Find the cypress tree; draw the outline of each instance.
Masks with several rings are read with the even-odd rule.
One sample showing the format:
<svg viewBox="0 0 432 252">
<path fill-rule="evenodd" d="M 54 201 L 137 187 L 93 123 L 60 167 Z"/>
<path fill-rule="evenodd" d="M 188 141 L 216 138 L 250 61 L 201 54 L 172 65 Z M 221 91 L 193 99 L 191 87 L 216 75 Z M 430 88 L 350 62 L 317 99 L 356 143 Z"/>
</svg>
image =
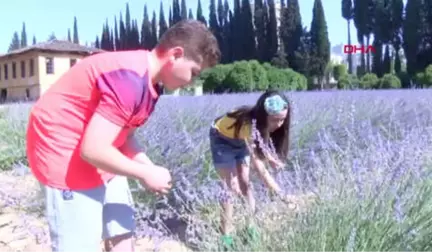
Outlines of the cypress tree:
<svg viewBox="0 0 432 252">
<path fill-rule="evenodd" d="M 158 41 L 157 26 L 157 22 L 156 13 L 154 10 L 152 14 L 151 29 L 151 40 L 150 38 L 151 43 L 150 43 L 152 50 L 155 47 Z"/>
<path fill-rule="evenodd" d="M 262 0 L 255 0 L 254 5 L 254 17 L 255 33 L 257 44 L 257 57 L 260 62 L 262 62 L 266 61 L 267 57 L 267 51 L 268 49 L 267 45 L 266 30 L 266 25 L 268 21 L 267 18 L 267 13 L 264 12 L 264 5 Z"/>
<path fill-rule="evenodd" d="M 197 11 L 197 15 L 196 13 L 197 20 L 205 24 L 206 26 L 207 24 L 207 22 L 204 16 L 203 17 L 202 9 L 201 0 L 198 0 Z"/>
<path fill-rule="evenodd" d="M 144 11 L 143 20 L 141 28 L 141 47 L 148 50 L 152 49 L 153 44 L 151 36 L 151 25 L 148 14 L 147 6 L 145 3 L 144 7 Z"/>
<path fill-rule="evenodd" d="M 289 65 L 293 70 L 298 71 L 300 67 L 301 62 L 297 58 L 297 53 L 299 49 L 303 30 L 299 4 L 297 0 L 289 0 L 283 12 L 283 16 L 281 22 L 281 32 L 280 30 L 283 46 L 284 44 L 284 49 L 287 56 L 287 60 Z"/>
<path fill-rule="evenodd" d="M 188 19 L 194 19 L 193 13 L 191 8 L 189 8 L 188 15 Z"/>
<path fill-rule="evenodd" d="M 72 42 L 71 33 L 69 28 L 68 31 L 67 40 L 70 42 Z"/>
<path fill-rule="evenodd" d="M 275 1 L 273 0 L 267 0 L 268 16 L 268 20 L 266 28 L 266 33 L 268 52 L 268 57 L 266 61 L 271 61 L 272 58 L 275 57 L 278 51 L 278 43 L 279 45 L 278 36 L 278 27 L 276 14 L 276 10 Z"/>
<path fill-rule="evenodd" d="M 172 9 L 170 6 L 169 13 L 169 27 L 173 26 L 174 22 L 173 24 L 173 18 Z"/>
<path fill-rule="evenodd" d="M 159 17 L 159 31 L 158 38 L 160 38 L 165 32 L 168 28 L 168 27 L 164 14 L 164 10 L 163 5 L 161 0 L 160 6 Z"/>
<path fill-rule="evenodd" d="M 368 1 L 362 0 L 354 0 L 354 23 L 357 29 L 357 39 L 361 46 L 365 46 L 364 37 L 367 33 L 367 20 L 369 17 L 368 5 Z M 366 69 L 365 59 L 363 54 L 360 54 L 360 72 L 357 72 L 357 75 L 362 76 L 364 73 Z"/>
<path fill-rule="evenodd" d="M 350 30 L 351 25 L 351 21 L 353 18 L 353 5 L 352 0 L 342 0 L 342 16 L 347 22 L 347 35 L 348 45 L 351 45 L 351 28 Z M 352 54 L 348 54 L 347 56 L 348 64 L 348 71 L 351 75 L 353 73 L 353 69 Z"/>
<path fill-rule="evenodd" d="M 253 22 L 251 6 L 249 2 L 249 0 L 242 0 L 241 11 L 241 19 L 243 39 L 242 38 L 243 54 L 243 59 L 246 60 L 255 59 L 256 57 L 256 49 L 255 34 Z"/>
<path fill-rule="evenodd" d="M 185 0 L 181 0 L 181 19 L 187 19 L 188 17 L 188 11 L 187 7 L 186 2 Z"/>
<path fill-rule="evenodd" d="M 14 32 L 11 42 L 8 49 L 8 52 L 10 52 L 14 50 L 20 49 L 21 45 L 20 40 L 18 33 L 19 32 Z"/>
<path fill-rule="evenodd" d="M 32 44 L 35 45 L 37 42 L 35 35 L 33 36 L 33 40 Z"/>
<path fill-rule="evenodd" d="M 118 27 L 117 19 L 115 15 L 114 20 L 114 50 L 119 50 L 121 49 L 120 42 Z"/>
<path fill-rule="evenodd" d="M 99 40 L 99 36 L 96 36 L 95 45 L 95 47 L 101 49 L 100 41 Z"/>
<path fill-rule="evenodd" d="M 179 0 L 173 0 L 172 5 L 172 15 L 173 25 L 180 21 L 182 19 L 180 5 Z"/>
<path fill-rule="evenodd" d="M 22 28 L 21 37 L 21 41 L 20 41 L 22 49 L 23 48 L 28 46 L 27 40 L 27 36 L 25 23 L 23 23 Z"/>
<path fill-rule="evenodd" d="M 315 0 L 313 10 L 313 16 L 311 24 L 310 36 L 311 42 L 311 56 L 313 61 L 312 72 L 312 76 L 317 77 L 322 89 L 323 89 L 323 79 L 326 67 L 330 59 L 330 45 L 324 11 L 321 0 Z"/>
<path fill-rule="evenodd" d="M 79 39 L 78 30 L 77 19 L 78 18 L 74 17 L 73 33 L 73 43 L 79 44 Z"/>
<path fill-rule="evenodd" d="M 120 13 L 119 28 L 120 50 L 126 50 L 128 49 L 127 38 L 126 28 L 123 20 L 122 13 Z"/>
</svg>

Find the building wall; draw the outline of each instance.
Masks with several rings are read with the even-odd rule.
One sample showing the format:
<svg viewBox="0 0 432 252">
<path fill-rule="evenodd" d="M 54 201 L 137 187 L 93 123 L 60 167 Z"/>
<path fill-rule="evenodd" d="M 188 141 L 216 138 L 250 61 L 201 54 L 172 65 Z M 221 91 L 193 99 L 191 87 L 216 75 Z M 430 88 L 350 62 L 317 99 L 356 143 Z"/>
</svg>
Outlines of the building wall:
<svg viewBox="0 0 432 252">
<path fill-rule="evenodd" d="M 72 64 L 71 60 L 76 60 L 76 63 L 84 57 L 80 55 L 61 53 L 52 54 L 54 53 L 40 53 L 38 56 L 38 73 L 40 88 L 40 94 L 42 94 L 58 79 L 66 72 L 68 71 L 73 64 Z M 50 67 L 48 61 L 50 59 L 52 59 L 52 67 Z M 52 72 L 46 71 L 52 69 Z"/>
<path fill-rule="evenodd" d="M 76 54 L 54 53 L 43 53 L 34 51 L 27 53 L 0 58 L 0 101 L 3 101 L 3 96 L 6 89 L 7 95 L 6 100 L 13 100 L 36 99 L 47 90 L 52 83 L 53 83 L 64 73 L 71 67 L 71 59 L 76 59 L 77 62 L 84 57 Z M 47 68 L 50 68 L 46 58 L 52 58 L 53 66 L 52 64 L 53 73 L 47 73 Z M 5 65 L 7 68 L 7 78 L 6 80 Z"/>
</svg>

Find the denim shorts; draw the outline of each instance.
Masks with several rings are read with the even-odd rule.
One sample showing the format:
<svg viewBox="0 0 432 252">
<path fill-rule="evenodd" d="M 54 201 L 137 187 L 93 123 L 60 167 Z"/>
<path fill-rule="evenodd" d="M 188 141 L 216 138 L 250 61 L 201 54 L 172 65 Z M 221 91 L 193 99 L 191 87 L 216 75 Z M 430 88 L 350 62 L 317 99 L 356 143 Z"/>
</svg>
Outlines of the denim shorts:
<svg viewBox="0 0 432 252">
<path fill-rule="evenodd" d="M 236 139 L 232 139 L 224 136 L 219 133 L 215 127 L 211 127 L 210 132 L 210 145 L 213 162 L 215 168 L 218 169 L 223 168 L 232 169 L 236 169 L 237 164 L 248 164 L 250 159 L 248 150 L 246 144 L 244 140 Z"/>
<path fill-rule="evenodd" d="M 127 179 L 126 177 L 116 176 L 104 185 L 88 190 L 64 190 L 53 188 L 48 186 L 44 186 L 45 192 L 47 216 L 51 240 L 52 251 L 101 251 L 100 243 L 102 239 L 106 239 L 125 234 L 133 233 L 135 229 L 133 202 Z"/>
</svg>

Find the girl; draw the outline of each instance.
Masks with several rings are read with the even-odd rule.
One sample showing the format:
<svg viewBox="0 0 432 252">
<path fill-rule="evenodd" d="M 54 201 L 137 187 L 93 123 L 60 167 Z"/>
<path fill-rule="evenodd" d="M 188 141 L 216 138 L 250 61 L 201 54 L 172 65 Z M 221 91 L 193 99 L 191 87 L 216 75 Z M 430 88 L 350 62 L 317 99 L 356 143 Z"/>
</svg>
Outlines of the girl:
<svg viewBox="0 0 432 252">
<path fill-rule="evenodd" d="M 210 143 L 212 156 L 214 165 L 222 181 L 225 188 L 245 197 L 249 206 L 251 213 L 255 213 L 255 201 L 250 183 L 249 176 L 250 171 L 249 162 L 272 192 L 284 199 L 286 199 L 280 188 L 265 167 L 266 160 L 270 166 L 276 169 L 281 169 L 285 164 L 281 161 L 286 159 L 288 154 L 290 119 L 290 106 L 286 97 L 281 93 L 274 91 L 267 91 L 258 100 L 255 106 L 251 107 L 242 107 L 215 120 L 210 131 Z M 233 240 L 230 235 L 232 231 L 232 226 L 233 204 L 229 199 L 221 202 L 223 211 L 221 228 L 223 234 L 222 241 L 226 247 L 232 247 Z M 250 236 L 257 236 L 256 232 L 251 227 L 247 229 Z"/>
</svg>

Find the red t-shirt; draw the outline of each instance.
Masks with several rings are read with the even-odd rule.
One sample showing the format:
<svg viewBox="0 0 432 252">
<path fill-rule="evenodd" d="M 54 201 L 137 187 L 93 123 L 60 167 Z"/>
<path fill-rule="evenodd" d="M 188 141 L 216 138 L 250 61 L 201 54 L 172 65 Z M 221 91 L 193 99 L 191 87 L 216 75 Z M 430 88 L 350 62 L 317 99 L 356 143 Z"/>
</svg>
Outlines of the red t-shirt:
<svg viewBox="0 0 432 252">
<path fill-rule="evenodd" d="M 75 190 L 95 188 L 116 175 L 95 168 L 80 157 L 80 146 L 87 124 L 95 112 L 116 124 L 124 128 L 113 143 L 114 147 L 120 147 L 125 143 L 129 130 L 143 125 L 153 111 L 161 90 L 158 86 L 152 84 L 148 71 L 148 51 L 142 50 L 135 51 L 108 52 L 90 56 L 82 60 L 67 72 L 42 95 L 33 107 L 30 115 L 27 133 L 27 155 L 30 167 L 34 175 L 42 184 L 61 189 L 71 189 Z"/>
</svg>

